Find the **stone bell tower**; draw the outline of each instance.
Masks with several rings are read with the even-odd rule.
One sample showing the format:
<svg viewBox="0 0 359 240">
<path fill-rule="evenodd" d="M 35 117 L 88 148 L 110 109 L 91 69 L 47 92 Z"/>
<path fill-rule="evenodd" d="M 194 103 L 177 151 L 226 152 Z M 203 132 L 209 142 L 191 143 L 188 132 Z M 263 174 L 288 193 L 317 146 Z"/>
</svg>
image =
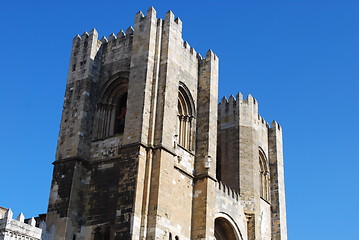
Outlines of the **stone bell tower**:
<svg viewBox="0 0 359 240">
<path fill-rule="evenodd" d="M 145 16 L 140 12 L 136 14 L 134 27 L 99 40 L 96 30 L 76 36 L 73 41 L 60 129 L 47 216 L 47 230 L 54 239 L 213 239 L 216 177 L 218 58 L 212 51 L 208 51 L 204 58 L 182 40 L 182 23 L 179 18 L 175 18 L 172 12 L 167 13 L 164 20 L 156 18 L 156 11 L 151 7 Z"/>
<path fill-rule="evenodd" d="M 247 219 L 247 229 L 248 239 L 256 239 L 286 240 L 287 238 L 285 195 L 284 190 L 284 174 L 282 144 L 282 128 L 275 120 L 269 125 L 259 114 L 257 100 L 249 94 L 245 100 L 240 92 L 235 97 L 230 95 L 229 99 L 224 97 L 219 104 L 218 113 L 218 131 L 217 178 L 222 182 L 239 194 L 245 215 Z"/>
<path fill-rule="evenodd" d="M 136 14 L 134 27 L 100 39 L 96 30 L 76 36 L 73 41 L 61 123 L 47 215 L 47 234 L 50 239 L 67 240 L 151 239 L 156 240 L 287 240 L 282 139 L 282 129 L 277 122 L 268 123 L 258 114 L 258 101 L 250 95 L 245 100 L 239 92 L 236 97 L 223 98 L 218 105 L 218 58 L 210 49 L 203 58 L 182 39 L 182 23 L 170 10 L 163 19 L 157 18 L 155 10 L 151 7 L 145 15 L 140 12 Z"/>
</svg>

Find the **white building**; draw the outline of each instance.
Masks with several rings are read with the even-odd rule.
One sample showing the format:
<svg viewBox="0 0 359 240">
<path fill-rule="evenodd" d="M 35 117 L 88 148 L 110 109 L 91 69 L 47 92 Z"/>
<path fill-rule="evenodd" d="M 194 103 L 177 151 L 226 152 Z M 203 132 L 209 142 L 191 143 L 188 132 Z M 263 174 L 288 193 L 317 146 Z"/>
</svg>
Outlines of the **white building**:
<svg viewBox="0 0 359 240">
<path fill-rule="evenodd" d="M 21 239 L 32 240 L 40 240 L 42 237 L 42 228 L 46 227 L 44 222 L 40 223 L 40 228 L 37 228 L 35 219 L 32 217 L 27 224 L 24 222 L 25 218 L 21 212 L 16 219 L 13 219 L 13 212 L 9 209 L 4 208 L 0 207 L 0 240 L 17 240 Z"/>
</svg>

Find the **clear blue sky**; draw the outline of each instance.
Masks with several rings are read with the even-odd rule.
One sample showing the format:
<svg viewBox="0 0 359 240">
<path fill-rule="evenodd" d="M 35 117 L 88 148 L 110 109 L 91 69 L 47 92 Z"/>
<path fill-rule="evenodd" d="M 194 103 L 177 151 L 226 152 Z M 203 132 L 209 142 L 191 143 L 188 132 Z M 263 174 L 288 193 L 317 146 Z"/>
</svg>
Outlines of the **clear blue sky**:
<svg viewBox="0 0 359 240">
<path fill-rule="evenodd" d="M 163 17 L 170 8 L 183 22 L 183 38 L 202 55 L 210 48 L 220 57 L 220 70 L 219 97 L 233 95 L 240 91 L 245 95 L 251 93 L 258 100 L 261 115 L 270 123 L 274 118 L 283 126 L 284 143 L 288 230 L 289 240 L 354 240 L 359 239 L 357 235 L 359 208 L 359 160 L 357 152 L 359 148 L 359 110 L 358 106 L 359 78 L 359 1 L 336 0 L 217 1 L 20 1 L 3 1 L 0 8 L 1 48 L 0 67 L 1 71 L 0 120 L 0 170 L 0 206 L 12 208 L 16 216 L 21 210 L 28 217 L 46 212 L 57 138 L 58 134 L 72 38 L 95 27 L 101 35 L 108 36 L 132 25 L 135 13 L 141 9 L 144 13 L 151 4 L 156 8 L 158 17 Z"/>
</svg>

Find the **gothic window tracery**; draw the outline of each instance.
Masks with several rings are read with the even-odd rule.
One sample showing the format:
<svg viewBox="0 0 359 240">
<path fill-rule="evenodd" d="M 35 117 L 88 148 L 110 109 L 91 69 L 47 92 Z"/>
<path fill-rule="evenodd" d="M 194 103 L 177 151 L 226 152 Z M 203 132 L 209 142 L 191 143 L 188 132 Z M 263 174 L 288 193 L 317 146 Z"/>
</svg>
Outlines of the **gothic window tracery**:
<svg viewBox="0 0 359 240">
<path fill-rule="evenodd" d="M 179 86 L 178 99 L 178 121 L 177 126 L 178 144 L 184 148 L 191 151 L 193 149 L 195 122 L 194 111 L 194 107 L 192 98 L 187 88 L 183 84 Z"/>
<path fill-rule="evenodd" d="M 95 121 L 93 135 L 94 133 L 94 140 L 101 139 L 118 134 L 124 133 L 127 107 L 127 100 L 128 78 L 118 78 L 114 80 L 109 82 L 104 88 L 102 95 L 98 102 L 95 117 Z"/>
<path fill-rule="evenodd" d="M 260 174 L 260 196 L 265 200 L 269 201 L 270 199 L 270 179 L 268 162 L 265 156 L 265 153 L 260 148 L 259 152 L 259 156 Z"/>
</svg>

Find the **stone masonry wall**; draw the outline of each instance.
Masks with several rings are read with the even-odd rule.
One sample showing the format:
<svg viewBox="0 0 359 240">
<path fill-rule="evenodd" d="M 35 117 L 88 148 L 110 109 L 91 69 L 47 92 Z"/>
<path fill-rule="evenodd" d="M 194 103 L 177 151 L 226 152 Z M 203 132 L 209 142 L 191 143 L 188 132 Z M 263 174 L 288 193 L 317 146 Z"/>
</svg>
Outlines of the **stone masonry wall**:
<svg viewBox="0 0 359 240">
<path fill-rule="evenodd" d="M 241 203 L 239 194 L 234 190 L 220 182 L 216 183 L 216 202 L 215 207 L 216 213 L 216 217 L 221 217 L 226 219 L 233 224 L 236 233 L 239 239 L 246 240 L 248 239 L 247 230 L 247 221 L 242 204 Z"/>
</svg>

